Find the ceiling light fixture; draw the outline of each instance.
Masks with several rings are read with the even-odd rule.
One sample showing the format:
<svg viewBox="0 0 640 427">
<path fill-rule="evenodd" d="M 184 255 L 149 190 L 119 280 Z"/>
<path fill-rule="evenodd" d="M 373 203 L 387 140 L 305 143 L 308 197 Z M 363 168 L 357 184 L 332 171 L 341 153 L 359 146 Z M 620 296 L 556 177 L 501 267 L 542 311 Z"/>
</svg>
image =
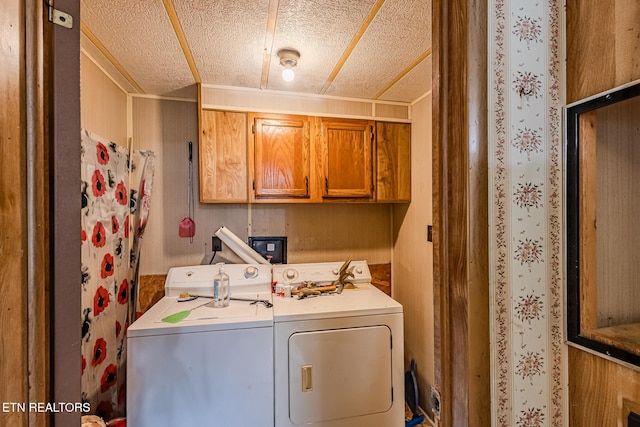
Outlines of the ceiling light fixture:
<svg viewBox="0 0 640 427">
<path fill-rule="evenodd" d="M 294 78 L 294 73 L 293 68 L 297 66 L 297 63 L 300 57 L 300 54 L 297 50 L 289 48 L 285 48 L 278 51 L 278 56 L 280 60 L 280 65 L 284 67 L 282 74 L 283 79 L 288 82 L 292 81 Z"/>
</svg>

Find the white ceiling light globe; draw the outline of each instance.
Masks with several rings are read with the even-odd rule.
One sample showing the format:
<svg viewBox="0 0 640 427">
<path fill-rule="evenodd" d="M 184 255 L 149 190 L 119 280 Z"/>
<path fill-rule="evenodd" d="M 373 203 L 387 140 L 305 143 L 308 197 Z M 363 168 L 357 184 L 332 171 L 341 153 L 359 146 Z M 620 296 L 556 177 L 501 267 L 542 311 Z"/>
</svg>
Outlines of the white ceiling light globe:
<svg viewBox="0 0 640 427">
<path fill-rule="evenodd" d="M 293 81 L 294 77 L 294 73 L 292 69 L 288 68 L 285 68 L 282 73 L 282 77 L 285 81 L 289 82 Z"/>
</svg>

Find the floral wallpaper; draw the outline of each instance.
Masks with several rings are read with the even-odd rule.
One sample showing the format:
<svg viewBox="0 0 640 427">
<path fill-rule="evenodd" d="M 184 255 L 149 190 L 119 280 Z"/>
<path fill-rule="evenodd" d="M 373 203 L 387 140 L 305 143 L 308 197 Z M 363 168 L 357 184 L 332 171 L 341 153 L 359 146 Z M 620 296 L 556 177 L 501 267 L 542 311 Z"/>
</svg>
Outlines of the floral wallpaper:
<svg viewBox="0 0 640 427">
<path fill-rule="evenodd" d="M 489 6 L 489 105 L 495 106 L 490 113 L 489 143 L 490 163 L 490 217 L 492 326 L 492 409 L 494 425 L 522 427 L 563 426 L 567 421 L 564 373 L 562 255 L 562 128 L 561 113 L 563 95 L 561 91 L 560 43 L 563 3 L 558 0 L 543 0 L 535 2 L 523 0 L 493 0 Z"/>
</svg>

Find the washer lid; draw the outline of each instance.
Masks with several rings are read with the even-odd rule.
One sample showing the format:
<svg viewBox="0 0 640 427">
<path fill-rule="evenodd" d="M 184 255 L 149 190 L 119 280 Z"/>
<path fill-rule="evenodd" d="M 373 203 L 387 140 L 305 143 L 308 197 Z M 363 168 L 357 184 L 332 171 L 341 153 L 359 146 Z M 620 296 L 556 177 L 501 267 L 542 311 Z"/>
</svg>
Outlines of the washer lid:
<svg viewBox="0 0 640 427">
<path fill-rule="evenodd" d="M 221 308 L 215 308 L 208 306 L 212 301 L 205 298 L 199 298 L 190 301 L 178 302 L 178 297 L 164 297 L 132 324 L 128 327 L 127 334 L 129 338 L 147 336 L 199 332 L 239 329 L 261 327 L 272 327 L 273 321 L 272 308 L 268 308 L 261 304 L 254 304 L 244 301 L 230 301 L 229 307 Z M 271 300 L 271 293 L 241 293 L 231 295 L 235 298 L 260 299 Z M 161 320 L 182 311 L 189 311 L 188 316 L 175 323 L 168 323 Z"/>
</svg>

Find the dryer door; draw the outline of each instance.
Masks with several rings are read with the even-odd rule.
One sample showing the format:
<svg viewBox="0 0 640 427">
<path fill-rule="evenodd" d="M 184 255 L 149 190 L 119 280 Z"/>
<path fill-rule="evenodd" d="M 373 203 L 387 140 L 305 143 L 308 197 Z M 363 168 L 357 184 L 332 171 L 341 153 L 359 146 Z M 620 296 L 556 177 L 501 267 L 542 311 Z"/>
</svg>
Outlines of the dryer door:
<svg viewBox="0 0 640 427">
<path fill-rule="evenodd" d="M 349 418 L 388 411 L 392 405 L 392 376 L 391 331 L 387 326 L 369 326 L 356 328 L 303 332 L 292 334 L 289 339 L 289 395 L 290 421 L 297 425 Z"/>
</svg>

